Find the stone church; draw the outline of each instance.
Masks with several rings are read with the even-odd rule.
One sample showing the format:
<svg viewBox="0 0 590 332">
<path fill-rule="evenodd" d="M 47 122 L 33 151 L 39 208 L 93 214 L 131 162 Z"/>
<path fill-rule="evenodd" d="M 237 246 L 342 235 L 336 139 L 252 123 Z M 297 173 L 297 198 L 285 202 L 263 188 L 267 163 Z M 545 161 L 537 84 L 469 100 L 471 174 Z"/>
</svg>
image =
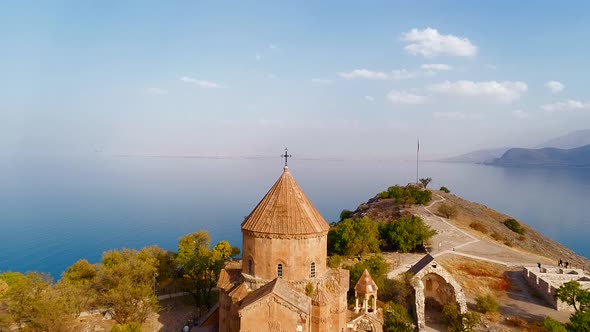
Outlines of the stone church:
<svg viewBox="0 0 590 332">
<path fill-rule="evenodd" d="M 241 225 L 243 239 L 241 264 L 228 264 L 221 273 L 218 283 L 220 293 L 218 306 L 209 318 L 222 332 L 303 331 L 307 332 L 324 331 L 382 331 L 382 311 L 376 307 L 377 287 L 367 271 L 361 277 L 355 286 L 356 304 L 354 310 L 347 310 L 347 292 L 349 288 L 349 271 L 342 269 L 331 269 L 326 266 L 328 224 L 305 195 L 285 166 L 281 176 Z"/>
</svg>

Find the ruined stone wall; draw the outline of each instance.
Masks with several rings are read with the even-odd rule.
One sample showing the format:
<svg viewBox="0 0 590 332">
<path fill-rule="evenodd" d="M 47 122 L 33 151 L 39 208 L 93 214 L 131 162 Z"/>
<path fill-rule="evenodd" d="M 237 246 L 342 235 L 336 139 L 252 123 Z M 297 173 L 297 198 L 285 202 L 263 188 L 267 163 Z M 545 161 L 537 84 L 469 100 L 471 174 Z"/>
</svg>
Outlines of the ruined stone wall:
<svg viewBox="0 0 590 332">
<path fill-rule="evenodd" d="M 556 267 L 538 269 L 538 267 L 523 267 L 523 276 L 528 283 L 540 296 L 544 298 L 551 307 L 559 311 L 574 311 L 573 307 L 555 298 L 556 290 L 568 281 L 578 281 L 584 289 L 590 289 L 590 282 L 584 281 L 587 277 L 582 270 L 574 269 L 567 269 Z"/>
</svg>

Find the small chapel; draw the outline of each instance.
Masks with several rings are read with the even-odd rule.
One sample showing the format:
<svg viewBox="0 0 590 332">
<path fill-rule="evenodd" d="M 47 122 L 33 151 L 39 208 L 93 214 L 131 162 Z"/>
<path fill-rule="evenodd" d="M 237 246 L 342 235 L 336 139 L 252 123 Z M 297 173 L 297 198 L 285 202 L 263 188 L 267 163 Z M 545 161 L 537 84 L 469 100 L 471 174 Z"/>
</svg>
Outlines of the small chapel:
<svg viewBox="0 0 590 332">
<path fill-rule="evenodd" d="M 356 302 L 353 310 L 348 310 L 347 293 L 349 286 L 349 270 L 327 268 L 327 237 L 329 226 L 295 181 L 285 161 L 283 173 L 241 225 L 242 237 L 242 263 L 228 264 L 221 272 L 218 283 L 219 293 L 219 302 L 213 315 L 218 331 L 228 332 L 297 331 L 313 332 L 382 331 L 382 311 L 376 307 L 377 287 L 367 271 L 361 276 L 355 287 Z"/>
</svg>

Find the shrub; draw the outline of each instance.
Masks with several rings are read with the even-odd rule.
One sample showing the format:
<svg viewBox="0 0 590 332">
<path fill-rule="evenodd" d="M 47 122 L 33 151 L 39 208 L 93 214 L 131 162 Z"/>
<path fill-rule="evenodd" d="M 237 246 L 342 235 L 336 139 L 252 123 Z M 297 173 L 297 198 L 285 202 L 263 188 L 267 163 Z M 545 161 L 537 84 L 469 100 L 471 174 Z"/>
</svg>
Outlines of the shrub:
<svg viewBox="0 0 590 332">
<path fill-rule="evenodd" d="M 524 327 L 528 324 L 527 323 L 524 319 L 517 317 L 507 317 L 506 320 L 507 323 L 512 326 L 519 327 Z"/>
<path fill-rule="evenodd" d="M 445 186 L 441 186 L 439 190 L 444 192 L 446 193 L 450 193 L 450 190 Z"/>
<path fill-rule="evenodd" d="M 480 296 L 476 298 L 476 306 L 478 310 L 479 311 L 483 313 L 492 313 L 497 311 L 498 307 L 498 303 L 494 297 L 490 294 L 484 296 Z"/>
<path fill-rule="evenodd" d="M 468 332 L 473 331 L 475 327 L 480 323 L 481 319 L 477 313 L 473 312 L 468 312 L 462 313 L 457 309 L 456 305 L 448 304 L 443 307 L 442 314 L 442 318 L 444 322 L 448 327 L 448 331 L 453 332 Z"/>
<path fill-rule="evenodd" d="M 389 198 L 394 199 L 396 204 L 406 205 L 419 204 L 424 205 L 431 201 L 432 194 L 429 190 L 425 190 L 415 185 L 409 185 L 404 187 L 398 185 L 387 188 L 387 190 L 379 194 L 379 197 L 383 199 Z"/>
<path fill-rule="evenodd" d="M 314 289 L 313 285 L 310 283 L 308 283 L 305 288 L 305 294 L 309 297 L 311 297 L 313 295 Z"/>
<path fill-rule="evenodd" d="M 503 236 L 497 233 L 498 232 L 494 232 L 490 235 L 494 240 L 499 241 L 504 241 L 504 240 Z"/>
<path fill-rule="evenodd" d="M 416 216 L 412 216 L 408 217 L 403 217 L 389 223 L 379 225 L 379 235 L 380 239 L 392 248 L 405 253 L 412 251 L 419 246 L 423 244 L 436 234 L 436 231 L 432 229 L 429 225 L 425 224 L 421 218 Z"/>
<path fill-rule="evenodd" d="M 525 231 L 523 227 L 521 226 L 519 222 L 512 218 L 508 218 L 510 219 L 506 219 L 503 223 L 505 226 L 514 232 L 522 235 Z"/>
<path fill-rule="evenodd" d="M 483 224 L 479 222 L 471 222 L 469 226 L 473 229 L 482 233 L 487 234 L 488 230 L 486 226 Z"/>
<path fill-rule="evenodd" d="M 349 219 L 353 217 L 354 212 L 346 209 L 345 209 L 341 211 L 340 216 L 340 221 L 342 221 L 346 219 Z"/>
<path fill-rule="evenodd" d="M 327 263 L 328 267 L 333 268 L 339 268 L 342 262 L 342 257 L 338 255 L 327 256 Z"/>
<path fill-rule="evenodd" d="M 543 331 L 550 332 L 565 332 L 567 331 L 564 325 L 560 322 L 550 317 L 545 317 L 541 322 L 541 326 L 543 330 Z"/>
<path fill-rule="evenodd" d="M 413 322 L 411 317 L 405 307 L 399 304 L 393 302 L 389 302 L 384 309 L 384 315 L 383 332 L 414 332 Z"/>
<path fill-rule="evenodd" d="M 455 217 L 457 215 L 458 211 L 456 207 L 443 203 L 441 204 L 440 204 L 437 210 L 438 213 L 448 219 Z"/>
<path fill-rule="evenodd" d="M 328 255 L 335 254 L 349 256 L 363 255 L 364 254 L 380 252 L 379 231 L 378 224 L 367 217 L 356 219 L 346 219 L 329 230 L 327 239 L 328 245 Z"/>
<path fill-rule="evenodd" d="M 119 325 L 121 324 L 114 325 L 111 330 L 111 332 L 142 332 L 141 324 L 137 323 L 128 323 L 130 324 Z"/>
</svg>

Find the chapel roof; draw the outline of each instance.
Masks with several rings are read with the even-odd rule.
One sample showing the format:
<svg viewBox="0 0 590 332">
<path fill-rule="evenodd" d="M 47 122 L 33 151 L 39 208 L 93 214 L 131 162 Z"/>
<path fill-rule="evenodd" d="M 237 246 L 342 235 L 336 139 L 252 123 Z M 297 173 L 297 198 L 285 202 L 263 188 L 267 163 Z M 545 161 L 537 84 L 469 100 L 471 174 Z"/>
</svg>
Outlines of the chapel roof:
<svg viewBox="0 0 590 332">
<path fill-rule="evenodd" d="M 434 261 L 434 257 L 430 254 L 426 254 L 421 260 L 416 263 L 407 271 L 414 275 L 415 275 L 422 270 L 427 267 L 430 263 Z"/>
<path fill-rule="evenodd" d="M 375 292 L 379 289 L 378 288 L 376 284 L 370 275 L 367 269 L 365 269 L 355 286 L 355 291 L 366 294 Z"/>
<path fill-rule="evenodd" d="M 291 289 L 286 281 L 281 278 L 277 278 L 247 295 L 244 299 L 240 307 L 240 310 L 244 309 L 249 306 L 254 304 L 270 295 L 274 295 L 305 313 L 309 313 L 311 301 L 309 299 L 306 295 L 299 293 Z"/>
<path fill-rule="evenodd" d="M 285 165 L 283 173 L 260 202 L 241 225 L 243 230 L 260 233 L 286 235 L 304 235 L 320 233 L 324 233 L 329 230 L 329 226 L 321 215 L 315 208 L 295 181 L 289 171 L 288 167 Z"/>
</svg>

